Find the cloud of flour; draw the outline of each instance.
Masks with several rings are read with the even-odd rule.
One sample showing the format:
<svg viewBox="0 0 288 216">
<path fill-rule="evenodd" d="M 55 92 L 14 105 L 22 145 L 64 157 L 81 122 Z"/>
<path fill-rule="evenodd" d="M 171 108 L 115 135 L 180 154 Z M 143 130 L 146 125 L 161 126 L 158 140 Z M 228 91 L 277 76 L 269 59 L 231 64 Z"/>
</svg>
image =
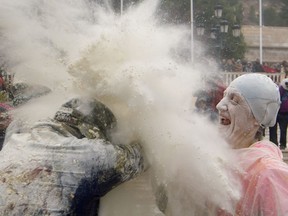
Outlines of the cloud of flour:
<svg viewBox="0 0 288 216">
<path fill-rule="evenodd" d="M 184 26 L 162 25 L 157 20 L 157 0 L 147 0 L 137 6 L 131 7 L 120 17 L 111 10 L 100 6 L 91 1 L 77 0 L 28 0 L 24 1 L 2 0 L 0 8 L 0 22 L 1 40 L 0 44 L 1 58 L 7 63 L 9 71 L 15 74 L 15 81 L 25 81 L 49 86 L 52 90 L 52 94 L 44 100 L 37 100 L 53 110 L 57 108 L 63 100 L 74 95 L 96 97 L 111 108 L 118 120 L 118 130 L 114 136 L 115 142 L 124 143 L 137 139 L 142 141 L 151 169 L 156 170 L 158 180 L 167 186 L 167 195 L 173 194 L 168 202 L 173 215 L 200 215 L 197 209 L 205 209 L 208 202 L 233 211 L 233 201 L 239 198 L 238 182 L 225 170 L 234 163 L 232 154 L 218 133 L 215 125 L 193 113 L 193 94 L 201 85 L 201 77 L 206 71 L 181 60 L 182 52 L 189 44 L 189 29 Z M 37 105 L 38 112 L 43 112 L 43 117 L 48 113 Z M 213 65 L 206 66 L 206 70 L 213 71 Z"/>
</svg>

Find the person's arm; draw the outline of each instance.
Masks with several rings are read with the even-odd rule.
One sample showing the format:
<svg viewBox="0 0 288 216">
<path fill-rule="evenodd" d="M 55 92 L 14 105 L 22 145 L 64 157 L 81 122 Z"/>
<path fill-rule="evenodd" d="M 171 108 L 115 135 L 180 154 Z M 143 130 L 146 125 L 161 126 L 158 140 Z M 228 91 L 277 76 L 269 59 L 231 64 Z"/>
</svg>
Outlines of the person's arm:
<svg viewBox="0 0 288 216">
<path fill-rule="evenodd" d="M 93 212 L 96 212 L 99 205 L 99 199 L 114 188 L 123 183 L 141 174 L 144 170 L 144 161 L 143 152 L 140 144 L 135 142 L 125 145 L 114 145 L 108 142 L 100 146 L 94 148 L 92 147 L 91 153 L 96 156 L 88 163 L 93 163 L 91 171 L 91 175 L 81 179 L 75 192 L 72 204 L 72 211 L 77 215 L 89 215 Z M 85 140 L 90 142 L 93 140 Z M 94 151 L 98 148 L 97 152 Z"/>
</svg>

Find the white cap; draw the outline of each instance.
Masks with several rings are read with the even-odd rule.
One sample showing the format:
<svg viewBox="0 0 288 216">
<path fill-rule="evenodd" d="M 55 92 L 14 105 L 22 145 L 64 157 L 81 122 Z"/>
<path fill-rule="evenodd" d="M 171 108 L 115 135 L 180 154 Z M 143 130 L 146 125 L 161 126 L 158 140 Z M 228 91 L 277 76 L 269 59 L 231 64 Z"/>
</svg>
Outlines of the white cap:
<svg viewBox="0 0 288 216">
<path fill-rule="evenodd" d="M 246 74 L 239 77 L 232 81 L 229 86 L 235 88 L 240 92 L 247 102 L 256 120 L 263 126 L 267 127 L 271 127 L 275 125 L 277 115 L 280 105 L 280 95 L 278 87 L 268 76 L 260 74 L 254 73 Z"/>
</svg>

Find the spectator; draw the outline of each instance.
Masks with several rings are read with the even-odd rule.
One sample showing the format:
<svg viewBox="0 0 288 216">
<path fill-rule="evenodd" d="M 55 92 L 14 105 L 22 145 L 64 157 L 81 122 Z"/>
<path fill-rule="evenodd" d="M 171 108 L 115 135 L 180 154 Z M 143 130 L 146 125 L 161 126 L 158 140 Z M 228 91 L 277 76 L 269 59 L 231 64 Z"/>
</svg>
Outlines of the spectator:
<svg viewBox="0 0 288 216">
<path fill-rule="evenodd" d="M 287 78 L 283 80 L 282 81 L 279 88 L 281 101 L 281 105 L 278 113 L 277 120 L 278 123 L 280 128 L 280 148 L 285 150 L 286 146 L 287 138 L 286 140 L 287 134 L 288 116 L 288 78 Z M 275 140 L 275 138 L 272 139 Z"/>
<path fill-rule="evenodd" d="M 288 64 L 286 60 L 284 60 L 283 62 L 282 60 L 281 67 L 281 72 L 285 73 L 285 78 L 287 78 L 288 76 Z"/>
<path fill-rule="evenodd" d="M 243 69 L 244 72 L 253 72 L 253 66 L 252 62 L 248 61 L 246 65 Z"/>
<path fill-rule="evenodd" d="M 273 125 L 275 126 L 269 127 L 269 140 L 277 146 L 279 145 L 278 140 L 278 116 L 279 112 L 278 112 L 275 124 Z M 281 101 L 281 96 L 280 99 Z"/>
<path fill-rule="evenodd" d="M 267 73 L 275 73 L 278 71 L 272 67 L 271 68 L 267 62 L 264 62 L 262 68 L 263 66 L 263 70 Z"/>
<path fill-rule="evenodd" d="M 281 64 L 279 63 L 274 63 L 272 66 L 273 70 L 274 68 L 276 72 L 281 72 Z"/>
<path fill-rule="evenodd" d="M 2 91 L 6 90 L 5 82 L 1 74 L 0 77 L 0 91 Z"/>
<path fill-rule="evenodd" d="M 234 65 L 233 70 L 235 72 L 243 72 L 243 67 L 242 63 L 240 59 L 238 59 Z"/>
<path fill-rule="evenodd" d="M 222 71 L 225 71 L 225 67 L 227 60 L 226 59 L 222 59 L 221 63 L 220 68 Z"/>
<path fill-rule="evenodd" d="M 269 140 L 277 146 L 278 146 L 278 133 L 277 135 L 278 131 L 278 119 L 277 119 L 274 125 L 275 126 L 269 127 Z"/>
<path fill-rule="evenodd" d="M 224 66 L 224 71 L 227 72 L 232 72 L 233 70 L 234 64 L 232 60 L 233 59 L 227 59 L 226 64 Z"/>
<path fill-rule="evenodd" d="M 256 59 L 256 60 L 253 65 L 253 72 L 265 72 L 262 66 L 262 64 L 261 64 L 259 59 Z"/>
</svg>

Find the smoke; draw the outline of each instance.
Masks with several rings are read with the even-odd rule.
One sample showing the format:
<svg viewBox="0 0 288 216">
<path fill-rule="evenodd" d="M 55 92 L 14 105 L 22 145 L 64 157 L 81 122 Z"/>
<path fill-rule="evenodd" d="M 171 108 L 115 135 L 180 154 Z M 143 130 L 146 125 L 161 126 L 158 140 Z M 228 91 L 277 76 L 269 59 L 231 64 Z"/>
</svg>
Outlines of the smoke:
<svg viewBox="0 0 288 216">
<path fill-rule="evenodd" d="M 126 143 L 136 139 L 141 141 L 145 150 L 150 169 L 154 171 L 153 176 L 156 181 L 165 186 L 168 197 L 168 210 L 171 215 L 198 215 L 209 206 L 218 206 L 229 211 L 233 211 L 234 203 L 239 197 L 238 183 L 227 170 L 233 170 L 233 154 L 219 135 L 215 125 L 193 113 L 193 94 L 201 85 L 201 77 L 203 65 L 199 67 L 193 66 L 188 62 L 183 61 L 183 53 L 189 46 L 189 29 L 184 26 L 161 25 L 157 19 L 157 6 L 159 2 L 155 0 L 147 0 L 137 6 L 131 7 L 121 17 L 108 8 L 89 1 L 79 0 L 27 0 L 23 1 L 9 0 L 2 0 L 0 8 L 1 54 L 8 66 L 9 72 L 15 74 L 15 81 L 25 81 L 49 86 L 53 92 L 46 100 L 36 100 L 52 108 L 58 107 L 61 100 L 76 95 L 82 95 L 96 97 L 111 108 L 118 120 L 118 129 L 114 136 L 114 141 L 118 143 Z M 36 106 L 42 117 L 48 113 Z M 205 70 L 214 70 L 205 65 Z"/>
</svg>

